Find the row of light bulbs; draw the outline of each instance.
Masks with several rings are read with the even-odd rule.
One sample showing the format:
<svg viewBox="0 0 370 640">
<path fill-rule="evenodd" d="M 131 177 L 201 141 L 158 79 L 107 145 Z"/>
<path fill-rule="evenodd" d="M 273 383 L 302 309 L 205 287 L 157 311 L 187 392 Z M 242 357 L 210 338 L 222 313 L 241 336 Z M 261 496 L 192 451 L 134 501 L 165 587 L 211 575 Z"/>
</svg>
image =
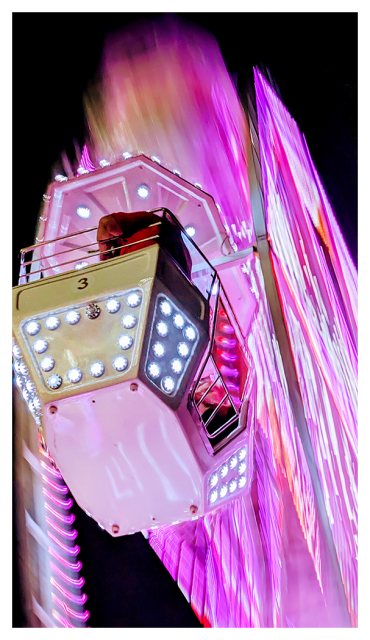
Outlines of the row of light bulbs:
<svg viewBox="0 0 370 640">
<path fill-rule="evenodd" d="M 13 353 L 14 367 L 16 374 L 16 384 L 22 394 L 23 399 L 27 403 L 28 409 L 35 419 L 37 425 L 41 425 L 41 402 L 36 392 L 36 386 L 29 377 L 29 371 L 27 366 L 22 359 L 22 354 L 18 345 L 13 345 Z"/>
<path fill-rule="evenodd" d="M 94 361 L 89 368 L 89 374 L 95 378 L 101 377 L 105 371 L 105 365 L 100 361 Z M 128 368 L 129 362 L 124 356 L 117 356 L 112 360 L 112 365 L 115 370 L 119 372 L 123 372 Z M 67 378 L 70 383 L 77 384 L 82 380 L 83 374 L 82 370 L 77 367 L 74 367 L 67 372 Z M 62 377 L 58 374 L 52 374 L 47 381 L 49 387 L 54 390 L 59 388 L 62 384 Z M 49 359 L 53 361 L 51 369 L 54 365 L 54 360 L 51 358 Z"/>
</svg>

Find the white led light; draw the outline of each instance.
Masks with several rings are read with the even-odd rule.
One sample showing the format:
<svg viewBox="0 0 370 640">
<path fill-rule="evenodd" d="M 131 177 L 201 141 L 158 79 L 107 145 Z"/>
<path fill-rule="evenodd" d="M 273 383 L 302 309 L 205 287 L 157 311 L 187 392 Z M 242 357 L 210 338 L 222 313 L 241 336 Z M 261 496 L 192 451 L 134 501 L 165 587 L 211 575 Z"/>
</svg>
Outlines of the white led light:
<svg viewBox="0 0 370 640">
<path fill-rule="evenodd" d="M 149 196 L 149 188 L 145 185 L 140 185 L 137 189 L 137 194 L 140 198 L 145 199 Z"/>
<path fill-rule="evenodd" d="M 212 295 L 216 295 L 218 291 L 219 286 L 218 282 L 215 282 L 212 287 L 212 292 L 211 290 Z"/>
<path fill-rule="evenodd" d="M 165 349 L 163 345 L 159 342 L 155 342 L 152 348 L 152 349 L 154 353 L 157 357 L 163 357 L 165 353 Z"/>
<path fill-rule="evenodd" d="M 112 363 L 115 370 L 119 371 L 123 371 L 127 368 L 128 364 L 128 360 L 124 357 L 122 356 L 118 356 L 114 358 L 113 363 Z"/>
<path fill-rule="evenodd" d="M 235 467 L 237 463 L 237 458 L 238 457 L 234 456 L 230 459 L 229 463 L 230 469 L 236 468 Z"/>
<path fill-rule="evenodd" d="M 133 338 L 130 336 L 126 334 L 122 334 L 118 340 L 118 344 L 121 349 L 126 350 L 130 348 L 132 346 L 133 342 Z"/>
<path fill-rule="evenodd" d="M 176 327 L 177 328 L 182 329 L 184 326 L 185 322 L 183 317 L 181 314 L 177 313 L 178 314 L 175 314 L 173 318 L 173 322 Z"/>
<path fill-rule="evenodd" d="M 43 353 L 47 350 L 48 346 L 48 344 L 46 340 L 42 339 L 39 339 L 34 342 L 33 347 L 34 351 L 39 354 Z"/>
<path fill-rule="evenodd" d="M 193 327 L 189 326 L 187 326 L 184 330 L 183 334 L 185 338 L 189 340 L 190 341 L 194 341 L 196 337 L 196 333 Z"/>
<path fill-rule="evenodd" d="M 49 316 L 45 321 L 45 327 L 50 330 L 54 330 L 58 328 L 60 324 L 60 319 L 56 316 Z"/>
<path fill-rule="evenodd" d="M 194 237 L 196 232 L 196 230 L 193 226 L 189 225 L 190 226 L 185 227 L 185 230 L 188 236 L 190 237 Z"/>
<path fill-rule="evenodd" d="M 19 373 L 20 373 L 24 376 L 28 375 L 28 368 L 24 362 L 21 362 L 19 366 Z"/>
<path fill-rule="evenodd" d="M 161 383 L 162 389 L 167 393 L 172 393 L 175 388 L 175 381 L 170 376 L 166 376 L 162 379 Z"/>
<path fill-rule="evenodd" d="M 22 395 L 25 401 L 29 401 L 28 400 L 30 397 L 30 395 L 27 389 L 25 387 L 22 392 Z"/>
<path fill-rule="evenodd" d="M 106 308 L 109 313 L 116 313 L 120 308 L 120 302 L 116 299 L 112 299 L 114 298 L 107 300 L 106 305 L 105 303 Z"/>
<path fill-rule="evenodd" d="M 215 473 L 210 477 L 210 484 L 211 488 L 215 487 L 218 482 L 218 475 L 219 474 Z"/>
<path fill-rule="evenodd" d="M 157 363 L 153 363 L 155 362 L 148 364 L 148 375 L 153 379 L 154 379 L 158 378 L 161 372 L 160 368 Z"/>
<path fill-rule="evenodd" d="M 37 395 L 33 399 L 34 406 L 36 411 L 39 411 L 41 408 L 41 402 Z"/>
<path fill-rule="evenodd" d="M 220 472 L 220 474 L 223 479 L 227 474 L 228 472 L 228 466 L 229 465 L 225 464 L 221 467 Z"/>
<path fill-rule="evenodd" d="M 130 329 L 134 327 L 136 325 L 137 319 L 134 315 L 130 314 L 123 316 L 121 323 L 122 321 L 122 325 L 127 329 Z"/>
<path fill-rule="evenodd" d="M 15 371 L 19 374 L 20 372 L 21 374 L 21 366 L 22 362 L 16 361 L 14 364 Z"/>
<path fill-rule="evenodd" d="M 247 452 L 245 448 L 244 448 L 240 450 L 238 454 L 239 461 L 243 460 L 245 457 Z"/>
<path fill-rule="evenodd" d="M 129 294 L 126 299 L 128 306 L 134 308 L 140 305 L 141 301 L 141 295 L 138 293 L 134 292 L 130 294 Z"/>
<path fill-rule="evenodd" d="M 212 504 L 217 500 L 218 494 L 217 490 L 214 490 L 210 493 L 209 498 L 209 502 Z"/>
<path fill-rule="evenodd" d="M 174 169 L 173 172 L 176 176 L 181 177 L 181 173 L 178 169 Z"/>
<path fill-rule="evenodd" d="M 88 169 L 85 169 L 84 167 L 80 167 L 77 169 L 77 173 L 80 175 L 86 174 L 89 173 Z"/>
<path fill-rule="evenodd" d="M 171 368 L 174 373 L 177 374 L 181 373 L 183 367 L 181 361 L 178 359 L 176 358 L 171 361 Z"/>
<path fill-rule="evenodd" d="M 221 486 L 219 491 L 220 497 L 221 498 L 225 497 L 228 491 L 227 484 L 226 486 L 225 484 Z"/>
<path fill-rule="evenodd" d="M 96 361 L 90 365 L 89 371 L 92 376 L 97 377 L 99 377 L 104 374 L 105 368 L 102 362 L 98 361 Z"/>
<path fill-rule="evenodd" d="M 26 388 L 29 393 L 34 393 L 36 390 L 35 384 L 30 380 L 27 380 L 26 384 Z"/>
<path fill-rule="evenodd" d="M 41 360 L 40 365 L 41 369 L 46 372 L 47 372 L 52 370 L 55 364 L 55 362 L 53 358 L 49 357 L 45 357 Z"/>
<path fill-rule="evenodd" d="M 236 490 L 237 486 L 237 481 L 233 479 L 229 484 L 229 492 L 232 493 Z"/>
<path fill-rule="evenodd" d="M 159 164 L 160 164 L 160 160 L 157 156 L 153 155 L 151 156 L 151 160 Z"/>
<path fill-rule="evenodd" d="M 60 387 L 62 383 L 62 379 L 59 375 L 55 374 L 54 374 L 49 377 L 47 382 L 49 387 L 53 389 L 56 389 Z"/>
<path fill-rule="evenodd" d="M 108 166 L 110 166 L 111 163 L 108 161 L 104 159 L 102 159 L 99 163 L 102 168 Z"/>
<path fill-rule="evenodd" d="M 57 174 L 54 179 L 59 182 L 63 182 L 68 180 L 69 179 L 65 176 L 61 174 Z"/>
<path fill-rule="evenodd" d="M 246 481 L 246 476 L 241 476 L 238 481 L 238 487 L 241 488 L 245 486 L 247 479 Z"/>
<path fill-rule="evenodd" d="M 72 383 L 77 383 L 81 380 L 82 376 L 82 372 L 80 369 L 76 368 L 73 368 L 68 371 L 67 376 L 68 380 Z"/>
<path fill-rule="evenodd" d="M 31 413 L 35 413 L 36 411 L 36 409 L 34 405 L 34 402 L 31 400 L 28 404 L 28 408 Z"/>
<path fill-rule="evenodd" d="M 184 342 L 180 342 L 177 347 L 177 350 L 180 356 L 185 358 L 188 356 L 189 352 L 189 348 Z"/>
<path fill-rule="evenodd" d="M 35 321 L 30 321 L 26 326 L 26 330 L 29 335 L 33 336 L 39 333 L 41 327 L 39 323 Z"/>
<path fill-rule="evenodd" d="M 172 310 L 171 305 L 165 300 L 161 302 L 159 306 L 160 306 L 160 310 L 162 314 L 166 316 L 170 316 L 172 312 Z"/>
<path fill-rule="evenodd" d="M 238 467 L 238 472 L 240 475 L 243 474 L 246 469 L 246 464 L 245 462 L 241 462 Z"/>
<path fill-rule="evenodd" d="M 201 184 L 196 182 L 195 184 L 194 182 L 194 186 L 200 189 L 202 189 L 202 185 Z"/>
<path fill-rule="evenodd" d="M 128 159 L 132 157 L 132 154 L 129 152 L 124 152 L 122 155 L 124 159 Z"/>
<path fill-rule="evenodd" d="M 161 337 L 164 337 L 168 335 L 168 330 L 169 332 L 168 325 L 163 321 L 159 321 L 156 326 L 156 329 L 158 333 Z"/>
<path fill-rule="evenodd" d="M 37 415 L 35 416 L 34 417 L 35 421 L 37 425 L 41 425 L 41 420 L 39 416 Z"/>
<path fill-rule="evenodd" d="M 16 345 L 14 345 L 13 348 L 13 354 L 14 358 L 18 359 L 22 356 L 20 348 Z"/>
<path fill-rule="evenodd" d="M 90 265 L 85 261 L 83 261 L 78 263 L 75 266 L 75 270 L 79 270 L 84 268 Z"/>
<path fill-rule="evenodd" d="M 66 313 L 65 319 L 68 324 L 73 325 L 78 323 L 80 319 L 80 314 L 79 312 L 75 310 L 72 310 Z"/>
<path fill-rule="evenodd" d="M 20 376 L 16 376 L 16 385 L 17 385 L 19 389 L 20 388 L 22 387 L 22 378 Z"/>
<path fill-rule="evenodd" d="M 85 219 L 89 218 L 91 215 L 91 211 L 88 207 L 84 206 L 78 206 L 76 210 L 77 215 L 82 218 Z"/>
</svg>

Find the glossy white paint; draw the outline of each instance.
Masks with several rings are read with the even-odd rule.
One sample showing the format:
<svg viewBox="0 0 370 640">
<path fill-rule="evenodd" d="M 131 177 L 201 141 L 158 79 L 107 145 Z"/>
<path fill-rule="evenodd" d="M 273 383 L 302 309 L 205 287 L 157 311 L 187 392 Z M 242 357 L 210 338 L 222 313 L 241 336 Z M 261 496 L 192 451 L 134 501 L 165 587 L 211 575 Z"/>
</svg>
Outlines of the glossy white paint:
<svg viewBox="0 0 370 640">
<path fill-rule="evenodd" d="M 107 530 L 112 533 L 112 525 L 119 525 L 119 536 L 158 525 L 189 519 L 191 515 L 190 506 L 195 505 L 201 513 L 203 509 L 203 475 L 188 443 L 176 414 L 139 381 L 139 380 L 125 382 L 77 396 L 63 399 L 54 404 L 58 408 L 54 414 L 49 411 L 50 404 L 45 406 L 46 439 L 51 453 L 58 462 L 58 466 L 77 503 Z M 133 382 L 139 386 L 135 392 L 131 390 Z"/>
</svg>

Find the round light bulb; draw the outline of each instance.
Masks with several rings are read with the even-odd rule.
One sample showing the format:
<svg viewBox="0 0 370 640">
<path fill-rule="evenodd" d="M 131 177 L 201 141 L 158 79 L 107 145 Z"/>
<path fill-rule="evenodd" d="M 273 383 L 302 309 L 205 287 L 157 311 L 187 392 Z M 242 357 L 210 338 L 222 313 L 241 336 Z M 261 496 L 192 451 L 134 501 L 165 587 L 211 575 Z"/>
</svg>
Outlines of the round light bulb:
<svg viewBox="0 0 370 640">
<path fill-rule="evenodd" d="M 19 373 L 20 373 L 24 376 L 28 375 L 28 368 L 24 362 L 21 362 L 19 366 Z"/>
<path fill-rule="evenodd" d="M 30 380 L 27 380 L 26 385 L 26 389 L 27 389 L 29 393 L 34 393 L 36 390 L 35 384 Z"/>
<path fill-rule="evenodd" d="M 236 468 L 235 467 L 237 463 L 237 458 L 238 457 L 234 456 L 230 459 L 229 463 L 230 469 Z"/>
<path fill-rule="evenodd" d="M 126 334 L 122 334 L 118 340 L 118 344 L 121 349 L 126 350 L 130 348 L 132 346 L 133 342 L 133 338 L 130 336 Z"/>
<path fill-rule="evenodd" d="M 175 388 L 175 381 L 169 376 L 167 376 L 163 378 L 161 382 L 162 389 L 167 393 L 172 393 Z"/>
<path fill-rule="evenodd" d="M 164 356 L 165 352 L 165 348 L 164 347 L 160 342 L 156 342 L 155 344 L 154 342 L 152 349 L 155 356 L 159 357 L 159 358 Z"/>
<path fill-rule="evenodd" d="M 188 236 L 190 237 L 194 237 L 196 232 L 196 231 L 194 227 L 189 225 L 190 226 L 185 227 L 185 230 Z"/>
<path fill-rule="evenodd" d="M 171 370 L 176 374 L 177 374 L 181 373 L 183 366 L 181 361 L 177 358 L 176 358 L 171 361 Z"/>
<path fill-rule="evenodd" d="M 236 480 L 232 480 L 229 484 L 229 492 L 232 493 L 236 490 L 237 486 L 237 484 Z"/>
<path fill-rule="evenodd" d="M 37 395 L 33 399 L 34 406 L 36 411 L 39 411 L 41 408 L 41 402 Z"/>
<path fill-rule="evenodd" d="M 246 476 L 241 476 L 238 481 L 238 487 L 241 488 L 245 486 L 246 482 L 247 481 Z"/>
<path fill-rule="evenodd" d="M 196 333 L 194 328 L 190 326 L 187 326 L 184 330 L 183 334 L 186 339 L 190 341 L 194 341 L 196 337 Z"/>
<path fill-rule="evenodd" d="M 28 408 L 31 413 L 35 413 L 36 411 L 36 409 L 34 405 L 34 403 L 32 400 L 28 402 Z"/>
<path fill-rule="evenodd" d="M 82 372 L 80 369 L 76 368 L 73 368 L 68 371 L 67 376 L 68 380 L 72 383 L 78 383 L 82 378 Z"/>
<path fill-rule="evenodd" d="M 135 292 L 129 294 L 126 299 L 128 306 L 134 308 L 140 305 L 141 301 L 141 296 L 139 293 Z"/>
<path fill-rule="evenodd" d="M 49 316 L 45 321 L 45 327 L 50 330 L 54 330 L 58 328 L 60 324 L 60 319 L 56 316 Z"/>
<path fill-rule="evenodd" d="M 25 387 L 22 392 L 22 395 L 25 401 L 28 401 L 30 397 L 30 395 L 27 389 Z"/>
<path fill-rule="evenodd" d="M 22 378 L 20 376 L 16 376 L 16 384 L 20 390 L 21 386 L 22 388 Z"/>
<path fill-rule="evenodd" d="M 105 305 L 108 312 L 111 313 L 115 313 L 119 310 L 121 305 L 119 301 L 116 299 L 112 299 L 114 298 L 107 300 Z"/>
<path fill-rule="evenodd" d="M 218 475 L 219 474 L 215 473 L 210 477 L 210 484 L 211 488 L 215 487 L 218 482 Z"/>
<path fill-rule="evenodd" d="M 113 363 L 112 363 L 115 370 L 119 371 L 123 371 L 127 368 L 128 364 L 128 360 L 125 357 L 121 356 L 116 356 L 118 357 L 114 358 Z"/>
<path fill-rule="evenodd" d="M 148 366 L 148 373 L 149 377 L 153 379 L 157 379 L 159 376 L 161 372 L 160 368 L 157 363 L 150 363 Z"/>
<path fill-rule="evenodd" d="M 173 322 L 176 328 L 181 329 L 184 327 L 185 322 L 183 317 L 181 314 L 177 313 L 178 314 L 175 314 L 173 318 Z"/>
<path fill-rule="evenodd" d="M 145 185 L 140 185 L 137 189 L 137 194 L 140 198 L 145 199 L 149 196 L 149 188 Z"/>
<path fill-rule="evenodd" d="M 35 321 L 30 321 L 26 326 L 26 330 L 29 335 L 33 336 L 39 333 L 41 327 L 39 323 Z"/>
<path fill-rule="evenodd" d="M 132 157 L 132 154 L 129 152 L 124 152 L 122 155 L 124 159 L 128 159 Z"/>
<path fill-rule="evenodd" d="M 181 177 L 181 173 L 178 169 L 174 169 L 173 172 L 176 176 Z"/>
<path fill-rule="evenodd" d="M 47 382 L 49 387 L 52 389 L 56 389 L 60 387 L 62 383 L 62 379 L 59 375 L 55 374 L 54 374 L 49 377 Z"/>
<path fill-rule="evenodd" d="M 180 356 L 184 358 L 185 358 L 188 356 L 189 352 L 189 347 L 184 342 L 180 342 L 177 347 L 177 350 Z"/>
<path fill-rule="evenodd" d="M 33 347 L 34 351 L 39 354 L 43 353 L 47 350 L 48 346 L 48 344 L 46 340 L 42 339 L 37 339 L 33 345 Z"/>
<path fill-rule="evenodd" d="M 159 164 L 160 164 L 160 160 L 159 157 L 158 157 L 154 155 L 152 155 L 151 158 L 151 160 Z"/>
<path fill-rule="evenodd" d="M 161 313 L 165 316 L 170 316 L 172 312 L 172 308 L 170 304 L 165 300 L 160 303 L 160 309 Z"/>
<path fill-rule="evenodd" d="M 52 370 L 55 364 L 55 362 L 53 358 L 49 357 L 45 357 L 41 360 L 40 365 L 41 369 L 46 372 L 47 372 Z"/>
<path fill-rule="evenodd" d="M 94 377 L 98 377 L 102 376 L 105 370 L 105 368 L 102 362 L 98 361 L 94 362 L 90 365 L 89 370 L 90 374 Z"/>
<path fill-rule="evenodd" d="M 82 206 L 78 206 L 76 210 L 77 215 L 82 218 L 85 219 L 89 218 L 91 215 L 91 211 L 88 207 Z"/>
<path fill-rule="evenodd" d="M 210 504 L 212 504 L 217 500 L 218 494 L 217 490 L 212 490 L 209 496 L 209 500 Z"/>
<path fill-rule="evenodd" d="M 21 358 L 22 354 L 20 348 L 16 345 L 14 345 L 12 350 L 14 358 L 18 359 Z"/>
<path fill-rule="evenodd" d="M 243 460 L 245 457 L 247 453 L 246 449 L 244 448 L 240 450 L 238 454 L 239 461 Z"/>
<path fill-rule="evenodd" d="M 238 472 L 240 475 L 244 473 L 246 469 L 246 464 L 245 462 L 241 462 L 238 467 Z"/>
<path fill-rule="evenodd" d="M 71 325 L 74 325 L 78 323 L 80 319 L 80 314 L 78 311 L 74 310 L 70 310 L 66 315 L 65 318 L 66 322 Z"/>
<path fill-rule="evenodd" d="M 220 474 L 223 479 L 227 474 L 228 472 L 228 466 L 229 465 L 225 464 L 221 467 L 220 472 Z"/>
<path fill-rule="evenodd" d="M 158 333 L 161 337 L 164 337 L 168 335 L 168 330 L 169 332 L 168 325 L 163 321 L 159 321 L 156 326 L 156 329 Z"/>
<path fill-rule="evenodd" d="M 130 329 L 134 327 L 136 325 L 137 319 L 134 315 L 130 314 L 123 316 L 121 323 L 122 321 L 122 325 L 127 329 Z"/>
<path fill-rule="evenodd" d="M 221 498 L 225 497 L 228 491 L 227 484 L 226 486 L 225 484 L 221 486 L 219 491 L 220 497 Z"/>
</svg>

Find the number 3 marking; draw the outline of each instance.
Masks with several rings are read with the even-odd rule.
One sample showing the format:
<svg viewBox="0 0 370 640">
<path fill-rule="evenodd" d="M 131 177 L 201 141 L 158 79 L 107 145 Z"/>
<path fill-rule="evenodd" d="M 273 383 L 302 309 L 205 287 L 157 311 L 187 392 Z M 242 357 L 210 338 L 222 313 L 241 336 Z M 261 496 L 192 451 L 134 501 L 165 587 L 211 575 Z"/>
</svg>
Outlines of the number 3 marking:
<svg viewBox="0 0 370 640">
<path fill-rule="evenodd" d="M 78 279 L 78 283 L 81 283 L 82 286 L 78 286 L 77 289 L 81 290 L 87 287 L 88 286 L 88 282 L 87 278 L 81 278 L 79 281 Z"/>
</svg>

